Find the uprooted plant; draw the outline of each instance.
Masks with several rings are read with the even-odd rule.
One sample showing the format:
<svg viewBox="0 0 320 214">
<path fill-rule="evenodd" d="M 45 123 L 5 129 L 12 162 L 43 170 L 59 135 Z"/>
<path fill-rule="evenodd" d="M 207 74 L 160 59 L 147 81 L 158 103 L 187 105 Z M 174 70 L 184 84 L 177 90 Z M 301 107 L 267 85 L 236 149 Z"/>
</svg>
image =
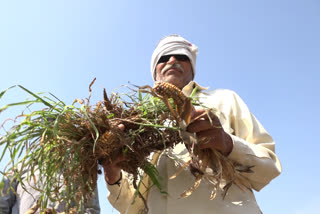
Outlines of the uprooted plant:
<svg viewBox="0 0 320 214">
<path fill-rule="evenodd" d="M 217 151 L 207 151 L 203 152 L 191 149 L 196 147 L 197 139 L 191 136 L 187 139 L 179 134 L 191 121 L 191 114 L 193 107 L 191 99 L 187 97 L 176 87 L 167 83 L 158 83 L 152 88 L 148 86 L 136 90 L 128 88 L 130 92 L 120 95 L 113 92 L 109 98 L 105 90 L 103 92 L 103 101 L 90 105 L 91 86 L 94 81 L 90 85 L 89 90 L 90 94 L 88 99 L 82 100 L 77 99 L 69 106 L 51 94 L 36 94 L 19 85 L 10 88 L 0 93 L 0 99 L 10 89 L 17 87 L 31 95 L 32 99 L 16 103 L 8 104 L 0 109 L 0 113 L 14 106 L 25 106 L 24 111 L 14 119 L 18 122 L 4 135 L 0 137 L 0 145 L 5 146 L 0 159 L 1 162 L 5 153 L 10 153 L 10 159 L 7 169 L 0 173 L 12 181 L 18 180 L 24 188 L 26 182 L 36 190 L 40 192 L 38 203 L 40 210 L 45 211 L 48 202 L 65 202 L 66 212 L 73 210 L 83 212 L 84 205 L 91 195 L 96 187 L 99 170 L 99 164 L 106 164 L 114 162 L 121 155 L 125 155 L 125 161 L 121 162 L 121 168 L 132 176 L 134 186 L 146 205 L 146 202 L 139 191 L 138 181 L 141 177 L 141 170 L 149 176 L 153 184 L 163 192 L 155 166 L 151 163 L 149 157 L 151 153 L 171 147 L 184 140 L 193 158 L 182 169 L 193 163 L 196 180 L 194 185 L 182 193 L 182 197 L 187 197 L 198 187 L 202 178 L 213 184 L 213 196 L 219 186 L 222 179 L 226 180 L 225 193 L 232 183 L 249 188 L 247 184 L 237 168 L 237 164 L 226 158 Z M 30 111 L 31 106 L 38 104 L 46 106 L 40 110 Z M 214 168 L 213 174 L 207 174 L 204 170 L 208 167 Z M 125 127 L 124 132 L 117 127 L 122 123 Z M 194 100 L 195 104 L 202 105 Z M 250 171 L 250 167 L 245 170 Z M 173 177 L 178 176 L 178 172 Z"/>
</svg>

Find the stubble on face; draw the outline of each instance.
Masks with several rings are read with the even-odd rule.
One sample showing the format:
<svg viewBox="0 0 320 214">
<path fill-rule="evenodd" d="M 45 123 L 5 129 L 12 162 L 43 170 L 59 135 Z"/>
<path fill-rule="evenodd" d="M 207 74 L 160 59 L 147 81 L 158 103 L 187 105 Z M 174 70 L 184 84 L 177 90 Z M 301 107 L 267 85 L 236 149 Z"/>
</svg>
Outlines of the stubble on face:
<svg viewBox="0 0 320 214">
<path fill-rule="evenodd" d="M 179 69 L 183 75 L 184 71 L 185 73 L 183 66 L 179 63 L 175 63 L 173 64 L 166 64 L 165 66 L 161 71 L 161 75 L 164 75 L 166 71 L 168 71 L 170 69 Z"/>
<path fill-rule="evenodd" d="M 179 63 L 181 62 L 176 62 L 172 64 L 169 63 L 164 65 L 160 65 L 160 63 L 156 68 L 156 80 L 158 81 L 162 81 L 170 83 L 176 86 L 181 89 L 193 79 L 190 61 L 188 64 L 182 64 L 185 62 Z M 170 69 L 174 69 L 176 71 L 170 71 Z"/>
</svg>

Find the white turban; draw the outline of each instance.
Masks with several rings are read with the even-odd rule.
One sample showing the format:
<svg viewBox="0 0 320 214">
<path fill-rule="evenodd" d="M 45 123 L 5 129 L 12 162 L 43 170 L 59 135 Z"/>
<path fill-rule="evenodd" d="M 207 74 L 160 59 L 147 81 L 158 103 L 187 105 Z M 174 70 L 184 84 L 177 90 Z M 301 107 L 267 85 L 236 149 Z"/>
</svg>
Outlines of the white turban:
<svg viewBox="0 0 320 214">
<path fill-rule="evenodd" d="M 157 46 L 152 55 L 151 62 L 151 72 L 154 82 L 156 78 L 156 66 L 161 56 L 169 55 L 174 54 L 179 54 L 188 56 L 192 66 L 193 77 L 195 76 L 195 72 L 196 56 L 198 52 L 198 48 L 196 45 L 192 44 L 188 41 L 182 37 L 178 35 L 171 35 L 165 37 L 161 39 Z"/>
</svg>

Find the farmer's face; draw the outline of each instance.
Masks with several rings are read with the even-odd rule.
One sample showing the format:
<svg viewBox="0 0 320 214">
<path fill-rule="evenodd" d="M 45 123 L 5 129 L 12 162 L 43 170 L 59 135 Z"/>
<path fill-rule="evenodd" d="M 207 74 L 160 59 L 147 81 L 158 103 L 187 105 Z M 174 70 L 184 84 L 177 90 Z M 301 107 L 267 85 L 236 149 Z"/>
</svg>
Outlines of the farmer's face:
<svg viewBox="0 0 320 214">
<path fill-rule="evenodd" d="M 176 59 L 180 57 L 176 56 L 172 55 L 171 57 L 170 55 L 168 61 L 164 61 L 160 59 L 160 63 L 157 64 L 156 69 L 156 81 L 162 81 L 170 83 L 176 86 L 181 89 L 190 82 L 193 78 L 193 76 L 192 67 L 189 59 L 181 58 L 180 60 Z"/>
</svg>

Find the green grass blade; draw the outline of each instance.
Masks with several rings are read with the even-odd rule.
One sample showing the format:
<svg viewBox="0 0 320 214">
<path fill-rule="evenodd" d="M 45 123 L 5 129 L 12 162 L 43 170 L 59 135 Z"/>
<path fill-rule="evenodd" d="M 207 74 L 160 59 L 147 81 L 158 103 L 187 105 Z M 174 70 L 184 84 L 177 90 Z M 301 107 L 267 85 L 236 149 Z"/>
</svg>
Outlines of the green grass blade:
<svg viewBox="0 0 320 214">
<path fill-rule="evenodd" d="M 198 86 L 196 86 L 192 91 L 190 97 L 193 98 L 198 90 Z"/>
<path fill-rule="evenodd" d="M 0 100 L 4 94 L 9 90 L 12 88 L 16 87 L 16 85 L 15 85 L 13 86 L 12 86 L 6 89 L 0 93 Z"/>
<path fill-rule="evenodd" d="M 0 158 L 0 162 L 1 162 L 9 146 L 9 143 L 7 143 L 3 150 L 2 154 Z M 1 145 L 2 145 L 1 141 L 0 144 Z"/>
<path fill-rule="evenodd" d="M 162 194 L 167 194 L 167 192 L 163 191 L 161 185 L 160 181 L 161 179 L 161 178 L 158 171 L 154 165 L 149 162 L 146 162 L 145 166 L 144 167 L 144 171 L 150 178 L 152 182 L 159 190 Z"/>
<path fill-rule="evenodd" d="M 42 103 L 51 108 L 54 108 L 52 105 L 37 95 L 27 89 L 20 85 L 18 85 L 18 86 L 33 96 L 38 99 L 42 101 Z"/>
<path fill-rule="evenodd" d="M 32 104 L 37 102 L 37 100 L 30 100 L 32 101 L 27 101 L 14 103 L 8 104 L 4 106 L 1 108 L 0 109 L 0 113 L 7 109 L 8 107 L 21 105 Z"/>
</svg>

